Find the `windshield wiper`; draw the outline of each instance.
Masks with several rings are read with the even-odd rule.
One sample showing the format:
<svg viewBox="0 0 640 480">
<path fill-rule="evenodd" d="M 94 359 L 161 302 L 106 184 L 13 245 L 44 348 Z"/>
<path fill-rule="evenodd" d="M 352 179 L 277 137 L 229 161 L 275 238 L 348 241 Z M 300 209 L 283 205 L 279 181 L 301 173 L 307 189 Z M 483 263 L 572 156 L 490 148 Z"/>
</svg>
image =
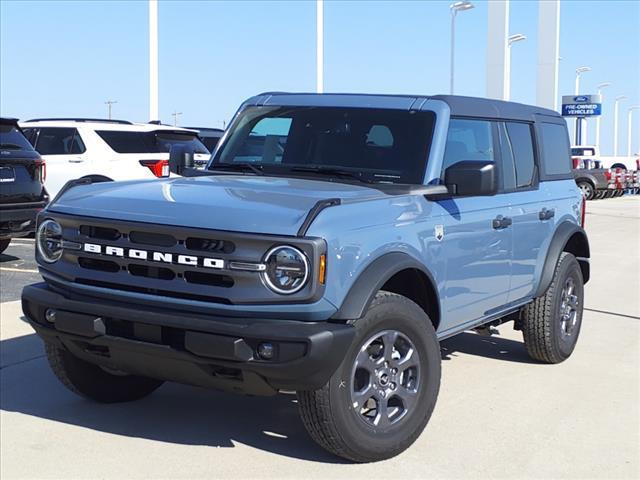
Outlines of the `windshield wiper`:
<svg viewBox="0 0 640 480">
<path fill-rule="evenodd" d="M 22 146 L 17 144 L 11 143 L 1 143 L 0 146 L 1 149 L 5 149 L 22 150 L 23 148 Z"/>
<path fill-rule="evenodd" d="M 363 177 L 361 173 L 354 172 L 337 168 L 330 167 L 312 166 L 302 166 L 298 167 L 292 167 L 290 170 L 294 172 L 304 172 L 317 173 L 323 175 L 334 176 L 338 176 L 352 178 L 364 183 L 374 183 L 373 181 L 367 178 Z"/>
<path fill-rule="evenodd" d="M 261 165 L 260 167 L 245 162 L 243 163 L 215 163 L 210 166 L 208 170 L 213 170 L 217 169 L 224 170 L 230 170 L 249 171 L 257 175 L 264 175 Z"/>
</svg>

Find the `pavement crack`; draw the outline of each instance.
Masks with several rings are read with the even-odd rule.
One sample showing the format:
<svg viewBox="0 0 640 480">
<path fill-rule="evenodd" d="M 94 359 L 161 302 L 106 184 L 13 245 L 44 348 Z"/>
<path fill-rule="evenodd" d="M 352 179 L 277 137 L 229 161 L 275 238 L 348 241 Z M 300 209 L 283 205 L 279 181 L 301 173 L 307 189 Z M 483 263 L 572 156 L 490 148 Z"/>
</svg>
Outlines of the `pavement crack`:
<svg viewBox="0 0 640 480">
<path fill-rule="evenodd" d="M 43 358 L 47 355 L 43 354 L 38 356 L 37 356 L 26 359 L 13 363 L 2 366 L 0 366 L 0 370 L 3 370 L 9 367 L 11 367 L 19 365 L 35 360 Z"/>
<path fill-rule="evenodd" d="M 633 319 L 638 320 L 640 320 L 640 317 L 631 315 L 624 314 L 607 311 L 595 309 L 587 308 L 585 306 L 584 310 L 585 310 L 598 313 L 606 314 L 616 316 Z"/>
</svg>

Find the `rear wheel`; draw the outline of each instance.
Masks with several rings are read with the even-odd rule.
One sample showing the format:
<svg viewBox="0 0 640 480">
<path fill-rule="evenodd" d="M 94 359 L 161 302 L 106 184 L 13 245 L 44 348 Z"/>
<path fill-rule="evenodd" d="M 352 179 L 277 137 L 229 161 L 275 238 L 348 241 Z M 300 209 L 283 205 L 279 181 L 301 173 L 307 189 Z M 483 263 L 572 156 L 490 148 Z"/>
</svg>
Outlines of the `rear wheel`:
<svg viewBox="0 0 640 480">
<path fill-rule="evenodd" d="M 0 254 L 2 254 L 8 247 L 11 241 L 10 237 L 6 239 L 0 239 Z"/>
<path fill-rule="evenodd" d="M 409 299 L 389 292 L 378 292 L 365 316 L 356 323 L 356 339 L 342 363 L 326 385 L 316 391 L 299 391 L 298 398 L 302 420 L 311 437 L 322 447 L 339 456 L 357 462 L 371 462 L 393 457 L 408 448 L 422 432 L 432 414 L 439 390 L 441 361 L 439 344 L 430 320 L 421 308 Z"/>
<path fill-rule="evenodd" d="M 594 188 L 592 184 L 590 182 L 586 181 L 579 181 L 578 186 L 581 190 L 584 196 L 587 200 L 592 200 L 594 196 Z"/>
<path fill-rule="evenodd" d="M 148 395 L 158 388 L 163 382 L 159 380 L 134 375 L 110 373 L 98 366 L 89 363 L 76 357 L 64 348 L 45 341 L 46 354 L 50 366 L 57 378 L 71 391 L 81 396 L 103 403 L 112 403 L 132 401 L 140 399 Z"/>
<path fill-rule="evenodd" d="M 556 266 L 552 281 L 545 293 L 524 307 L 522 328 L 525 345 L 530 356 L 535 359 L 547 363 L 560 363 L 571 355 L 575 347 L 581 328 L 584 296 L 582 271 L 576 259 L 571 253 L 563 252 Z"/>
</svg>

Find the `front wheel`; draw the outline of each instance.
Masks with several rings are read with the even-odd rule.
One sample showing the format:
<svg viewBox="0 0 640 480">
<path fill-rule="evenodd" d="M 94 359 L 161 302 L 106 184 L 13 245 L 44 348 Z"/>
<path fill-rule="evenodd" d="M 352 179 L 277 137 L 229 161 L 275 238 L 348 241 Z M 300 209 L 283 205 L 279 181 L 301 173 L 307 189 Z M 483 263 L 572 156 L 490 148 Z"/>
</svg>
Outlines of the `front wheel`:
<svg viewBox="0 0 640 480">
<path fill-rule="evenodd" d="M 112 403 L 132 401 L 140 399 L 148 395 L 162 385 L 164 381 L 134 375 L 111 373 L 98 366 L 89 363 L 71 354 L 67 349 L 45 341 L 46 355 L 51 368 L 58 379 L 70 390 L 79 395 L 101 403 Z"/>
<path fill-rule="evenodd" d="M 582 272 L 576 259 L 571 253 L 563 252 L 557 263 L 552 281 L 545 293 L 524 307 L 522 329 L 525 344 L 530 357 L 545 363 L 560 363 L 569 357 L 575 348 L 581 327 L 584 301 L 584 293 Z"/>
<path fill-rule="evenodd" d="M 423 431 L 434 409 L 439 390 L 441 370 L 440 348 L 431 322 L 423 310 L 411 300 L 391 292 L 378 292 L 364 317 L 356 322 L 356 338 L 342 363 L 326 385 L 317 390 L 297 392 L 302 420 L 311 437 L 322 447 L 338 456 L 357 462 L 371 462 L 391 458 L 408 448 Z"/>
</svg>

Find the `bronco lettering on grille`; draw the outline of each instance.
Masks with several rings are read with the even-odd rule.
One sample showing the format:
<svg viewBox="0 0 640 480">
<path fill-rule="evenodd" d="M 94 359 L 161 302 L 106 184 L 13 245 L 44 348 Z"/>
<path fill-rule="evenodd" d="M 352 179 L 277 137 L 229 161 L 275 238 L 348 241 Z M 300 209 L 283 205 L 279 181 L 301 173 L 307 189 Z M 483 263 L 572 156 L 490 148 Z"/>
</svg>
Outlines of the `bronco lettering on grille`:
<svg viewBox="0 0 640 480">
<path fill-rule="evenodd" d="M 216 269 L 225 269 L 225 264 L 224 260 L 215 258 L 160 252 L 96 244 L 86 243 L 83 246 L 83 251 L 89 253 L 126 258 L 173 264 L 174 263 L 184 265 Z"/>
</svg>

